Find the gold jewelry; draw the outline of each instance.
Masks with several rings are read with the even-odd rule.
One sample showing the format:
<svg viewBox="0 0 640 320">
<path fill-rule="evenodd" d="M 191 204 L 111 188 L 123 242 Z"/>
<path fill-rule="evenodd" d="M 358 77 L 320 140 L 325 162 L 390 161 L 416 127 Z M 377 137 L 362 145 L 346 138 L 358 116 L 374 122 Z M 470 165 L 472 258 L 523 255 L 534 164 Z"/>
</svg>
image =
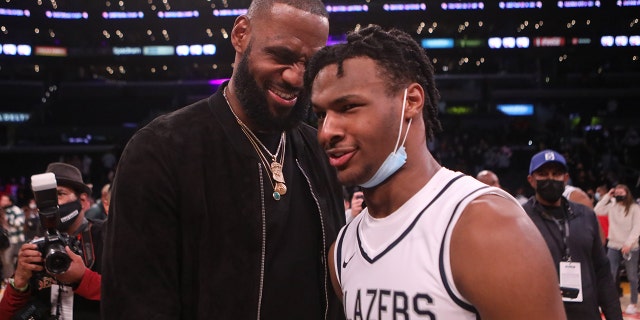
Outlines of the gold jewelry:
<svg viewBox="0 0 640 320">
<path fill-rule="evenodd" d="M 276 200 L 280 200 L 281 196 L 285 195 L 287 191 L 283 172 L 283 168 L 286 149 L 286 136 L 285 131 L 282 131 L 279 144 L 275 154 L 272 154 L 269 150 L 251 130 L 248 126 L 245 125 L 235 113 L 227 97 L 227 87 L 224 87 L 223 94 L 225 100 L 240 127 L 247 138 L 258 155 L 264 168 L 270 173 L 268 176 L 274 190 L 273 197 Z M 268 161 L 265 155 L 261 150 L 263 150 L 271 157 L 271 162 Z"/>
</svg>

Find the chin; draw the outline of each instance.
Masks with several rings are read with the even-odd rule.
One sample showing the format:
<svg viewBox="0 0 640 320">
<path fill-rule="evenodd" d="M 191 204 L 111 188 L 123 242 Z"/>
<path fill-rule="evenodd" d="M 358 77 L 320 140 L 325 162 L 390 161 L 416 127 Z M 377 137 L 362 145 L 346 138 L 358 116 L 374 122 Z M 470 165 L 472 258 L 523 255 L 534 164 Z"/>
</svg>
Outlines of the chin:
<svg viewBox="0 0 640 320">
<path fill-rule="evenodd" d="M 362 179 L 359 179 L 356 177 L 354 175 L 339 171 L 337 175 L 338 181 L 343 185 L 347 187 L 350 187 L 357 186 L 361 183 L 363 183 Z"/>
<path fill-rule="evenodd" d="M 292 109 L 293 108 L 285 106 L 274 104 L 269 107 L 270 108 L 269 112 L 272 119 L 282 122 L 282 121 L 286 121 L 290 116 Z"/>
</svg>

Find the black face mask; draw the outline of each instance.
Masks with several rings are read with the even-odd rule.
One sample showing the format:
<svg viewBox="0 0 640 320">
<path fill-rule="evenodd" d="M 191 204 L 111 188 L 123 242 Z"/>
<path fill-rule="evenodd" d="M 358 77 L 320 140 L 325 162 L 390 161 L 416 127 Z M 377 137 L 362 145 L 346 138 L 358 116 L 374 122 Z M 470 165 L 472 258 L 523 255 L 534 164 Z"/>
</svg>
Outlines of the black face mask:
<svg viewBox="0 0 640 320">
<path fill-rule="evenodd" d="M 59 208 L 60 219 L 57 229 L 63 232 L 67 232 L 71 225 L 76 221 L 79 216 L 80 211 L 82 210 L 82 206 L 79 200 L 60 205 Z"/>
<path fill-rule="evenodd" d="M 626 196 L 618 195 L 616 197 L 615 195 L 616 202 L 623 202 L 626 198 Z"/>
<path fill-rule="evenodd" d="M 560 199 L 564 190 L 564 181 L 560 180 L 546 179 L 544 180 L 536 180 L 537 184 L 536 192 L 541 198 L 550 203 L 554 203 Z"/>
</svg>

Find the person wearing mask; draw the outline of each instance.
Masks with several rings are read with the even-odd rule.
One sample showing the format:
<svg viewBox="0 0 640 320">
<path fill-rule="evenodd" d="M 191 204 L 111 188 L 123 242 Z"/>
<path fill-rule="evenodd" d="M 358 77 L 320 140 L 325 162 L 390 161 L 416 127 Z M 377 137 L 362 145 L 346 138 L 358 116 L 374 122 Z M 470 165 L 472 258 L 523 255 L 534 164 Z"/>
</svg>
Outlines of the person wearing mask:
<svg viewBox="0 0 640 320">
<path fill-rule="evenodd" d="M 334 171 L 316 140 L 316 130 L 302 121 L 308 111 L 308 95 L 303 86 L 303 73 L 311 56 L 327 43 L 329 29 L 328 14 L 321 0 L 253 0 L 246 14 L 237 18 L 230 33 L 230 40 L 236 52 L 232 77 L 210 97 L 155 119 L 132 137 L 121 154 L 113 183 L 105 246 L 102 319 L 336 319 L 342 317 L 339 301 L 331 291 L 326 259 L 329 246 L 346 220 L 341 188 Z"/>
<path fill-rule="evenodd" d="M 81 320 L 100 319 L 101 276 L 102 232 L 102 222 L 88 222 L 84 215 L 89 206 L 88 200 L 91 190 L 83 181 L 81 173 L 76 167 L 65 163 L 56 162 L 48 165 L 46 172 L 54 173 L 57 186 L 57 192 L 59 216 L 56 226 L 57 231 L 68 235 L 69 242 L 78 239 L 78 246 L 81 250 L 82 256 L 78 254 L 68 245 L 63 249 L 71 260 L 67 270 L 57 274 L 50 274 L 43 266 L 45 259 L 58 259 L 60 255 L 44 256 L 35 243 L 27 242 L 20 248 L 16 271 L 0 302 L 0 319 L 38 319 Z M 58 262 L 52 265 L 64 265 Z"/>
<path fill-rule="evenodd" d="M 618 270 L 621 260 L 624 264 L 630 287 L 630 304 L 625 308 L 625 313 L 630 314 L 637 314 L 638 290 L 638 263 L 640 250 L 639 246 L 640 228 L 640 206 L 636 204 L 629 188 L 623 184 L 618 184 L 602 197 L 595 207 L 596 214 L 602 216 L 607 216 L 609 223 L 607 247 L 607 255 L 610 262 L 611 273 L 615 280 L 619 277 Z"/>
<path fill-rule="evenodd" d="M 559 289 L 551 258 L 542 238 L 516 200 L 502 189 L 488 186 L 467 175 L 442 167 L 428 150 L 427 143 L 440 128 L 437 112 L 438 94 L 434 81 L 433 66 L 425 52 L 409 34 L 396 29 L 385 30 L 379 26 L 372 25 L 348 34 L 346 43 L 325 47 L 313 57 L 305 75 L 305 85 L 311 89 L 312 107 L 318 119 L 318 139 L 338 173 L 338 180 L 345 185 L 362 187 L 366 208 L 341 230 L 329 256 L 333 284 L 337 294 L 342 298 L 347 319 L 565 319 Z"/>
<path fill-rule="evenodd" d="M 4 212 L 4 217 L 3 226 L 7 232 L 7 234 L 9 241 L 9 247 L 2 252 L 2 269 L 3 279 L 5 283 L 11 278 L 14 272 L 20 246 L 24 243 L 25 239 L 24 231 L 25 215 L 22 209 L 16 205 L 13 199 L 13 196 L 8 194 L 2 194 L 0 197 L 0 205 Z"/>
<path fill-rule="evenodd" d="M 602 245 L 597 218 L 593 210 L 586 206 L 566 199 L 562 194 L 569 179 L 568 170 L 565 158 L 555 150 L 543 150 L 532 156 L 527 181 L 536 192 L 523 207 L 544 238 L 555 263 L 559 278 L 567 318 L 571 320 L 601 320 L 601 310 L 607 320 L 622 320 L 622 313 L 615 284 L 611 275 L 609 261 Z"/>
</svg>

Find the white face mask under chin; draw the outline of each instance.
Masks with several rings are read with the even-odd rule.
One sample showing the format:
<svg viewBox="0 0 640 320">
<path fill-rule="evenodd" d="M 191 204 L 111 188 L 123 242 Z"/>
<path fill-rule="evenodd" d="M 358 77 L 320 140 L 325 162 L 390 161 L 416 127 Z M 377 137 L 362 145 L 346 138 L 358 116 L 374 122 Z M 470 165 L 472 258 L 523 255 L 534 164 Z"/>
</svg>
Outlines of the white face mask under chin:
<svg viewBox="0 0 640 320">
<path fill-rule="evenodd" d="M 412 119 L 410 119 L 406 129 L 405 136 L 399 148 L 398 146 L 400 141 L 404 119 L 404 111 L 405 111 L 408 88 L 404 89 L 404 95 L 401 113 L 400 124 L 397 141 L 393 151 L 391 152 L 377 171 L 367 182 L 360 184 L 361 187 L 366 188 L 371 188 L 376 186 L 383 182 L 397 171 L 406 163 L 407 155 L 404 145 L 408 134 Z"/>
</svg>

